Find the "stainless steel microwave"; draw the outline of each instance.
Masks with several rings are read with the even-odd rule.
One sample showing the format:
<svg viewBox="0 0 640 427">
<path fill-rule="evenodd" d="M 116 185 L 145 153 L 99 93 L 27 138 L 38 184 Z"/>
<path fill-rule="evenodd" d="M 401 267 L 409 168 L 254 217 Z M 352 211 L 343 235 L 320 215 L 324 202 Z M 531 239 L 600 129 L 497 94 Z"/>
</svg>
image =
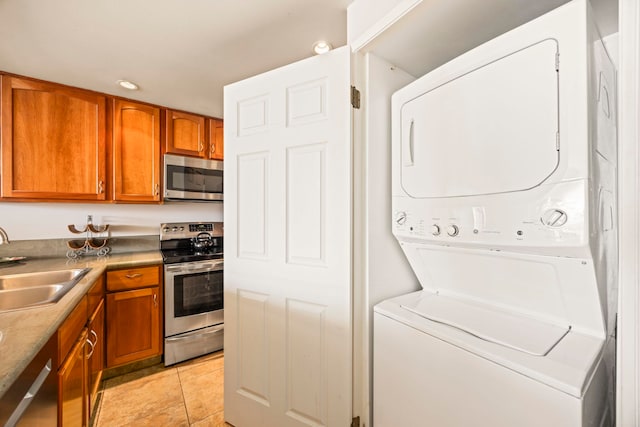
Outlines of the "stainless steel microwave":
<svg viewBox="0 0 640 427">
<path fill-rule="evenodd" d="M 194 158 L 169 154 L 165 154 L 164 159 L 164 200 L 171 200 L 196 201 L 223 201 L 223 161 Z"/>
</svg>

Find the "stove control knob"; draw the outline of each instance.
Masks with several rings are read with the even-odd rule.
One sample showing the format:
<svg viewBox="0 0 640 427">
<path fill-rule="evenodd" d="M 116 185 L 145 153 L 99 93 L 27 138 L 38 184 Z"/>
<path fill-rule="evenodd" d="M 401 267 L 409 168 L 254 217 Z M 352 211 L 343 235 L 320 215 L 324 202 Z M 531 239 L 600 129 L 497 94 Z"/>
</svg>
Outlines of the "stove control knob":
<svg viewBox="0 0 640 427">
<path fill-rule="evenodd" d="M 180 228 L 179 226 L 179 231 L 184 231 L 184 227 L 182 225 Z"/>
<path fill-rule="evenodd" d="M 168 233 L 170 229 L 168 228 L 170 227 L 164 227 L 163 230 L 166 234 L 167 231 Z"/>
<path fill-rule="evenodd" d="M 177 227 L 172 227 L 172 232 L 176 232 L 177 231 Z"/>
<path fill-rule="evenodd" d="M 440 235 L 441 231 L 440 226 L 436 224 L 433 224 L 431 227 L 431 233 L 433 236 L 437 236 Z"/>
<path fill-rule="evenodd" d="M 449 225 L 447 228 L 447 234 L 452 237 L 454 237 L 458 235 L 459 233 L 459 228 L 455 225 Z"/>
</svg>

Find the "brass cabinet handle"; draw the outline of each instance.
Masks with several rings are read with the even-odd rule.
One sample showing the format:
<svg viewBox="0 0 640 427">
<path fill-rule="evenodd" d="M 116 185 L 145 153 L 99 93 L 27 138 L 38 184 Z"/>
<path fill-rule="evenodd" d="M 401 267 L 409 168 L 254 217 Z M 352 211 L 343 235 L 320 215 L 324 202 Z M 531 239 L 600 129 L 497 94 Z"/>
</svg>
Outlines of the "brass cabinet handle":
<svg viewBox="0 0 640 427">
<path fill-rule="evenodd" d="M 133 279 L 138 278 L 142 276 L 143 275 L 139 273 L 136 273 L 132 274 L 128 274 L 124 276 L 129 279 Z"/>
<path fill-rule="evenodd" d="M 153 295 L 154 306 L 157 308 L 158 306 L 158 300 L 157 295 L 155 292 Z"/>
<path fill-rule="evenodd" d="M 213 155 L 215 152 L 215 143 L 211 143 L 210 148 L 210 156 L 214 156 Z"/>
<path fill-rule="evenodd" d="M 201 141 L 199 141 L 198 144 L 198 150 L 199 152 L 204 150 L 204 143 Z"/>
<path fill-rule="evenodd" d="M 100 194 L 104 193 L 104 181 L 102 180 L 101 179 L 98 183 L 98 193 Z"/>
<path fill-rule="evenodd" d="M 159 184 L 155 184 L 155 194 L 153 195 L 158 196 L 159 194 Z"/>
</svg>

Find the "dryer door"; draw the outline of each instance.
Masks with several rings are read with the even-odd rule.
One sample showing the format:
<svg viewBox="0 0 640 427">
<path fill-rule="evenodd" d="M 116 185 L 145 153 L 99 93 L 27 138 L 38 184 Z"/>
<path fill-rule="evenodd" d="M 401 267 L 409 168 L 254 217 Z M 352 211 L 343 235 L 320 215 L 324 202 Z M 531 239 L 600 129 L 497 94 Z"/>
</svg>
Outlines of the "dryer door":
<svg viewBox="0 0 640 427">
<path fill-rule="evenodd" d="M 558 48 L 556 40 L 548 39 L 488 63 L 424 92 L 401 107 L 402 186 L 408 195 L 415 198 L 451 197 L 501 193 L 530 189 L 545 181 L 557 167 L 559 160 L 557 140 L 558 130 L 558 73 L 556 63 Z"/>
</svg>

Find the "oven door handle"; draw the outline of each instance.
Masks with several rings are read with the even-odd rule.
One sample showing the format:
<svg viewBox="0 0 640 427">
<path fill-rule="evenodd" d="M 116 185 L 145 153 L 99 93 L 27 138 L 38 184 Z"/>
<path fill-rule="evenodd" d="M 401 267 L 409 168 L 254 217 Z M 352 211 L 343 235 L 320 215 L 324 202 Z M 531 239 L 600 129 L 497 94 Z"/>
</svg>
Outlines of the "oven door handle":
<svg viewBox="0 0 640 427">
<path fill-rule="evenodd" d="M 193 273 L 213 271 L 218 271 L 223 270 L 224 266 L 224 262 L 220 262 L 212 264 L 211 263 L 204 265 L 192 268 L 182 266 L 178 266 L 168 265 L 167 268 L 167 272 L 172 273 Z"/>
<path fill-rule="evenodd" d="M 165 338 L 165 341 L 169 342 L 173 342 L 191 338 L 192 337 L 200 335 L 205 335 L 218 334 L 224 331 L 224 325 L 221 326 L 205 332 L 198 330 L 183 334 L 177 337 L 173 337 Z"/>
</svg>

